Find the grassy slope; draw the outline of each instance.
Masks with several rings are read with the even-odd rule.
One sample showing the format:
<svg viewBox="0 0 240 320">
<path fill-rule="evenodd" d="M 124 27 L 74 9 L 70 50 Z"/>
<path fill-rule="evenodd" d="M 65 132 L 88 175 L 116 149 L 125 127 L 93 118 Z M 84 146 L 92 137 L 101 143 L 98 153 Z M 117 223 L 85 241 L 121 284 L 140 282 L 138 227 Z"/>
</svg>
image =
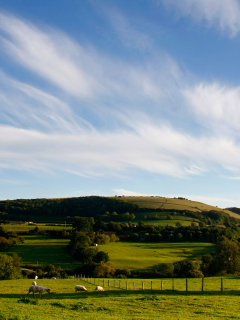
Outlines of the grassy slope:
<svg viewBox="0 0 240 320">
<path fill-rule="evenodd" d="M 2 227 L 8 231 L 21 232 L 28 232 L 29 230 L 33 230 L 37 227 L 35 226 L 39 227 L 40 231 L 43 230 L 64 230 L 62 229 L 68 230 L 72 230 L 72 227 L 66 227 L 66 229 L 63 223 L 63 225 L 55 226 L 48 226 L 45 224 L 38 223 L 37 225 L 18 224 L 10 224 L 2 225 Z"/>
<path fill-rule="evenodd" d="M 204 211 L 208 211 L 212 210 L 223 211 L 223 210 L 229 214 L 229 215 L 234 217 L 239 218 L 239 215 L 227 210 L 195 201 L 187 200 L 183 200 L 171 198 L 159 197 L 130 196 L 123 196 L 125 197 L 117 198 L 120 200 L 138 204 L 142 207 L 145 208 L 152 208 L 156 209 L 157 208 L 177 210 L 182 210 L 199 211 L 197 212 Z"/>
<path fill-rule="evenodd" d="M 220 279 L 205 278 L 205 287 L 207 291 L 203 293 L 197 290 L 201 290 L 201 279 L 189 279 L 189 292 L 185 293 L 185 279 L 175 279 L 175 292 L 171 292 L 172 286 L 172 279 L 164 280 L 164 291 L 156 290 L 141 290 L 141 280 L 137 281 L 133 279 L 129 279 L 129 288 L 132 287 L 132 282 L 135 281 L 137 291 L 126 291 L 125 289 L 113 288 L 113 281 L 111 278 L 110 289 L 105 285 L 105 292 L 94 292 L 95 285 L 81 281 L 80 279 L 68 280 L 39 280 L 37 284 L 45 286 L 50 288 L 53 294 L 44 294 L 36 306 L 35 304 L 18 302 L 21 297 L 25 297 L 32 280 L 24 280 L 2 281 L 0 288 L 0 313 L 1 319 L 46 319 L 50 320 L 55 319 L 74 319 L 79 318 L 84 319 L 122 319 L 177 319 L 182 320 L 194 318 L 201 319 L 239 319 L 239 315 L 240 309 L 239 305 L 240 283 L 240 279 L 224 279 L 224 286 L 227 291 L 222 294 L 220 292 Z M 75 284 L 84 284 L 90 292 L 74 294 L 74 288 Z M 153 280 L 154 288 L 160 288 L 160 280 Z M 150 280 L 145 280 L 145 288 L 150 289 Z M 122 288 L 126 280 L 122 280 Z M 30 301 L 36 301 L 31 296 Z M 115 280 L 117 285 L 119 280 Z"/>
<path fill-rule="evenodd" d="M 22 259 L 22 264 L 37 264 L 37 263 L 43 267 L 45 267 L 49 264 L 53 264 L 56 267 L 60 266 L 63 268 L 69 268 L 73 269 L 77 267 L 80 263 L 75 260 L 69 255 L 68 255 L 66 251 L 66 247 L 69 242 L 69 239 L 50 239 L 44 236 L 38 236 L 32 235 L 34 236 L 24 236 L 25 240 L 23 244 L 13 246 L 8 250 L 7 254 L 17 253 Z"/>
<path fill-rule="evenodd" d="M 109 253 L 110 261 L 116 264 L 117 268 L 122 268 L 126 267 L 132 270 L 136 269 L 147 270 L 154 270 L 158 264 L 163 263 L 173 263 L 177 261 L 198 257 L 203 255 L 208 254 L 216 250 L 216 245 L 209 243 L 193 243 L 189 242 L 181 243 L 162 243 L 164 242 L 156 243 L 150 243 L 128 242 L 116 242 L 103 245 L 99 245 L 99 250 Z"/>
<path fill-rule="evenodd" d="M 204 255 L 216 250 L 216 245 L 207 243 L 149 243 L 117 242 L 99 246 L 99 250 L 109 252 L 110 261 L 116 264 L 118 268 L 122 268 L 127 267 L 132 270 L 141 268 L 142 269 L 150 270 L 155 268 L 158 264 L 165 262 L 172 262 Z M 34 236 L 25 236 L 25 243 L 11 247 L 7 253 L 11 254 L 14 252 L 18 254 L 22 259 L 23 264 L 38 264 L 44 267 L 49 264 L 66 268 L 75 269 L 80 263 L 67 254 L 66 249 L 69 240 L 61 239 L 50 239 L 46 237 L 32 235 Z"/>
</svg>

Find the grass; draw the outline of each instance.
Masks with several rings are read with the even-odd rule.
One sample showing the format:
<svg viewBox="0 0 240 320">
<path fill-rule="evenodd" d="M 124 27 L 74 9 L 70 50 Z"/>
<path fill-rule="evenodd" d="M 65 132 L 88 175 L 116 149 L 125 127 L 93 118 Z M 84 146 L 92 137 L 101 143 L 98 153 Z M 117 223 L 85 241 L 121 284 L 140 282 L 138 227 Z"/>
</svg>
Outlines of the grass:
<svg viewBox="0 0 240 320">
<path fill-rule="evenodd" d="M 63 230 L 63 229 L 67 230 L 71 230 L 73 228 L 71 227 L 66 227 L 66 229 L 64 224 L 55 226 L 49 226 L 45 224 L 38 223 L 37 225 L 18 224 L 10 224 L 2 225 L 2 227 L 8 231 L 21 232 L 28 232 L 29 230 L 33 230 L 37 227 L 35 226 L 39 227 L 40 231 L 43 230 Z"/>
<path fill-rule="evenodd" d="M 103 245 L 99 245 L 99 250 L 110 253 L 109 254 L 110 261 L 116 264 L 117 268 L 122 268 L 126 267 L 132 270 L 154 270 L 157 266 L 159 264 L 167 262 L 168 263 L 173 263 L 177 261 L 198 257 L 203 255 L 208 254 L 216 250 L 216 245 L 209 243 L 191 243 L 193 242 L 175 243 L 164 242 L 156 243 L 128 242 L 116 242 Z"/>
<path fill-rule="evenodd" d="M 203 211 L 207 211 L 214 210 L 221 211 L 224 209 L 213 206 L 208 205 L 200 202 L 188 200 L 184 200 L 176 199 L 172 198 L 143 196 L 144 197 L 138 196 L 125 196 L 117 199 L 138 204 L 143 208 L 150 208 L 155 209 L 159 208 L 163 209 L 182 210 L 196 211 L 198 212 Z M 239 215 L 232 213 L 231 211 L 225 210 L 228 214 L 237 218 L 239 218 Z"/>
<path fill-rule="evenodd" d="M 45 267 L 49 264 L 52 264 L 56 267 L 60 266 L 63 268 L 68 268 L 73 269 L 79 266 L 79 262 L 73 259 L 66 251 L 66 247 L 69 242 L 69 239 L 53 239 L 43 236 L 30 235 L 28 236 L 24 236 L 25 240 L 23 244 L 16 245 L 12 247 L 8 250 L 7 254 L 17 253 L 22 259 L 22 264 L 37 264 L 37 263 L 43 267 Z"/>
<path fill-rule="evenodd" d="M 52 294 L 44 293 L 41 299 L 35 299 L 31 296 L 25 297 L 32 280 L 23 280 L 1 281 L 0 288 L 0 319 L 13 319 L 17 320 L 24 319 L 75 319 L 79 317 L 82 319 L 107 319 L 105 320 L 120 319 L 177 319 L 182 320 L 194 318 L 201 319 L 239 319 L 240 305 L 239 307 L 240 283 L 240 278 L 224 278 L 225 291 L 221 294 L 220 289 L 220 278 L 205 278 L 206 291 L 202 292 L 196 290 L 201 289 L 201 279 L 189 279 L 189 291 L 185 292 L 185 279 L 175 279 L 175 291 L 172 291 L 172 279 L 164 279 L 163 292 L 160 289 L 161 280 L 152 280 L 155 290 L 150 290 L 150 286 L 151 280 L 138 280 L 128 279 L 130 289 L 134 280 L 136 284 L 136 291 L 131 290 L 119 289 L 119 280 L 116 280 L 116 288 L 113 287 L 113 279 L 110 279 L 110 287 L 108 287 L 108 282 L 105 278 L 105 292 L 94 292 L 95 285 L 87 282 L 80 279 L 66 280 L 39 280 L 37 284 L 45 286 L 51 289 Z M 75 284 L 83 284 L 88 288 L 89 292 L 74 293 L 74 288 Z M 146 290 L 141 290 L 142 282 L 144 281 Z M 126 281 L 121 280 L 122 286 Z M 99 281 L 103 284 L 103 278 Z M 99 280 L 95 279 L 97 285 Z"/>
</svg>

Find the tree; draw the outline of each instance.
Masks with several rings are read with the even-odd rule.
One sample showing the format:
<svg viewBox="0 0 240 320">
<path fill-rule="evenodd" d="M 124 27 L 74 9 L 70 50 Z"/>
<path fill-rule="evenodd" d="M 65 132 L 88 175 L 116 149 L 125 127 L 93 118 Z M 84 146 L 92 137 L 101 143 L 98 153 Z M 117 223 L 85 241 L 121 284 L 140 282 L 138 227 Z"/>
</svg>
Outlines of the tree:
<svg viewBox="0 0 240 320">
<path fill-rule="evenodd" d="M 13 256 L 15 257 L 7 256 L 9 255 L 0 254 L 0 280 L 9 280 L 18 279 L 22 278 L 21 272 L 21 268 L 19 265 L 20 258 L 16 255 Z"/>
<path fill-rule="evenodd" d="M 178 277 L 182 277 L 186 278 L 191 277 L 195 277 L 200 278 L 198 277 L 203 277 L 203 274 L 201 270 L 200 271 L 201 261 L 197 259 L 194 260 L 187 260 L 178 262 L 175 266 L 174 272 Z"/>
<path fill-rule="evenodd" d="M 182 227 L 182 225 L 179 221 L 177 222 L 176 223 L 176 227 Z"/>
<path fill-rule="evenodd" d="M 2 237 L 0 237 L 0 252 L 6 251 L 9 247 L 10 246 L 8 240 L 6 238 Z"/>
<path fill-rule="evenodd" d="M 162 263 L 159 268 L 158 270 L 161 274 L 162 275 L 167 276 L 169 277 L 173 275 L 174 269 L 174 265 L 171 263 Z"/>
<path fill-rule="evenodd" d="M 115 274 L 116 268 L 115 264 L 114 264 L 110 262 L 105 262 L 107 263 L 101 262 L 100 265 L 95 268 L 94 272 L 94 276 L 97 277 L 110 278 Z"/>
<path fill-rule="evenodd" d="M 102 262 L 100 261 L 107 262 L 109 261 L 109 257 L 108 254 L 102 251 L 100 251 L 93 257 L 93 261 L 97 263 L 98 263 Z"/>
</svg>

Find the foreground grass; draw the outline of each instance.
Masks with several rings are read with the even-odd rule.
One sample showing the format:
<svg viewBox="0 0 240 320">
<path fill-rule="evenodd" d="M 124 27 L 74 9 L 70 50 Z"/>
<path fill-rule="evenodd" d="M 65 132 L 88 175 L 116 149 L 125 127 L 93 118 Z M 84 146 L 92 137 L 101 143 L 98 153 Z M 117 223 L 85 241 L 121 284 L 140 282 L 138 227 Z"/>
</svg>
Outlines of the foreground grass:
<svg viewBox="0 0 240 320">
<path fill-rule="evenodd" d="M 235 291 L 227 291 L 220 293 L 217 289 L 216 284 L 219 283 L 220 279 L 205 278 L 205 282 L 209 284 L 209 289 L 213 288 L 213 290 L 204 292 L 198 292 L 194 286 L 200 287 L 201 279 L 189 279 L 189 283 L 192 283 L 192 287 L 193 291 L 186 292 L 182 291 L 160 290 L 141 290 L 133 291 L 110 287 L 105 287 L 105 292 L 94 292 L 95 285 L 79 279 L 67 280 L 39 280 L 38 284 L 43 285 L 50 288 L 53 293 L 49 294 L 44 294 L 41 299 L 35 298 L 25 299 L 28 289 L 31 284 L 32 280 L 24 280 L 0 281 L 0 319 L 50 319 L 74 319 L 78 317 L 82 319 L 165 319 L 189 319 L 193 318 L 204 319 L 239 319 L 240 305 L 239 307 L 240 282 L 238 278 L 224 279 L 224 283 Z M 89 292 L 74 293 L 74 288 L 75 284 L 83 284 L 88 288 Z M 179 289 L 184 289 L 184 279 L 175 279 L 176 284 L 179 280 Z M 172 283 L 172 279 L 165 279 L 164 283 Z M 160 280 L 153 280 L 155 284 L 160 284 Z M 131 281 L 139 281 L 137 288 L 142 280 L 135 280 L 131 279 Z M 110 285 L 112 285 L 114 280 L 112 278 Z M 145 282 L 150 282 L 150 280 L 145 280 Z M 95 282 L 99 282 L 96 278 Z"/>
<path fill-rule="evenodd" d="M 74 259 L 67 253 L 66 248 L 67 244 L 69 243 L 69 239 L 52 239 L 45 236 L 39 236 L 33 235 L 31 236 L 24 236 L 25 240 L 23 244 L 16 245 L 12 247 L 8 250 L 7 254 L 17 253 L 22 259 L 22 264 L 37 264 L 37 263 L 43 267 L 45 267 L 49 264 L 52 264 L 57 267 L 68 268 L 73 269 L 79 266 L 79 262 Z"/>
<path fill-rule="evenodd" d="M 126 242 L 116 242 L 103 245 L 99 245 L 99 250 L 106 252 L 109 254 L 110 261 L 116 264 L 117 268 L 122 268 L 126 267 L 132 270 L 154 270 L 158 264 L 165 263 L 173 263 L 181 260 L 190 259 L 204 255 L 208 254 L 216 250 L 216 245 L 211 243 L 193 243 L 191 242 L 177 243 L 164 242 L 156 243 Z"/>
</svg>

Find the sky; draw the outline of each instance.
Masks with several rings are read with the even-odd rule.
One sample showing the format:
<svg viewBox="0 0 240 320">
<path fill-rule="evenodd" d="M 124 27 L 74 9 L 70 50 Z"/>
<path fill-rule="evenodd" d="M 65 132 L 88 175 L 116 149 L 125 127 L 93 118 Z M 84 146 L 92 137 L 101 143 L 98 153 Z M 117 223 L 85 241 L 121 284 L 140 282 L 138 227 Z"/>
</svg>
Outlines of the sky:
<svg viewBox="0 0 240 320">
<path fill-rule="evenodd" d="M 0 0 L 0 199 L 76 197 L 80 196 L 149 195 L 175 197 L 179 196 L 221 207 L 240 207 L 240 18 L 240 0 L 40 0 Z"/>
</svg>

